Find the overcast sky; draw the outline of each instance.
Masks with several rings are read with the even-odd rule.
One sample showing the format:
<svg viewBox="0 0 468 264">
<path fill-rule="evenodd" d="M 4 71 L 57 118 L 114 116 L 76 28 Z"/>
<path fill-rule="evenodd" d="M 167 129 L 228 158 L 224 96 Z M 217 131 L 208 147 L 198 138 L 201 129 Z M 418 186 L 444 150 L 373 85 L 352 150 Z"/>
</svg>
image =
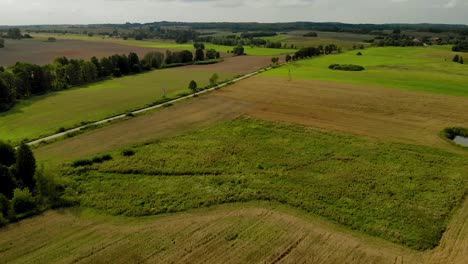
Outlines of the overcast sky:
<svg viewBox="0 0 468 264">
<path fill-rule="evenodd" d="M 468 0 L 0 0 L 0 25 L 51 24 L 77 24 L 110 23 L 169 21 L 207 22 L 214 21 L 269 22 L 302 21 L 365 23 L 435 23 L 468 24 Z"/>
</svg>

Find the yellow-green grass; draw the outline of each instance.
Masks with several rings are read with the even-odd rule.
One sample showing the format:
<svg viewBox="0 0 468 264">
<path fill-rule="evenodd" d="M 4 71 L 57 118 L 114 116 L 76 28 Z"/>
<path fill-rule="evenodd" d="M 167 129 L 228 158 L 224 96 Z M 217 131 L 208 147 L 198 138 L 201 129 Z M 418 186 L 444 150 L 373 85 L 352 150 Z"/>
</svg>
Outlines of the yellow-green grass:
<svg viewBox="0 0 468 264">
<path fill-rule="evenodd" d="M 429 249 L 437 245 L 455 208 L 460 204 L 467 190 L 467 180 L 464 172 L 468 169 L 467 154 L 456 154 L 433 148 L 406 144 L 378 142 L 366 138 L 335 133 L 323 132 L 297 126 L 282 125 L 248 119 L 238 119 L 195 132 L 134 147 L 135 156 L 123 157 L 121 150 L 110 152 L 114 159 L 91 167 L 65 168 L 62 173 L 73 182 L 82 206 L 92 208 L 114 215 L 140 216 L 174 212 L 225 203 L 259 200 L 274 201 L 292 206 L 362 232 L 417 249 Z"/>
<path fill-rule="evenodd" d="M 46 39 L 48 36 L 52 36 L 58 39 L 69 39 L 89 41 L 107 41 L 124 45 L 131 46 L 148 48 L 167 49 L 179 49 L 194 50 L 193 44 L 178 44 L 172 41 L 157 40 L 153 41 L 146 40 L 142 41 L 139 41 L 131 39 L 127 40 L 110 38 L 93 36 L 94 37 L 90 37 L 82 35 L 48 35 L 40 34 L 35 36 Z M 270 56 L 293 53 L 297 50 L 294 49 L 278 49 L 258 47 L 244 46 L 245 53 L 248 55 L 259 56 Z M 228 51 L 232 51 L 233 47 L 227 46 L 218 45 L 207 43 L 205 45 L 206 49 L 214 49 L 220 52 L 228 53 Z"/>
<path fill-rule="evenodd" d="M 468 96 L 468 65 L 451 62 L 454 55 L 449 46 L 439 46 L 437 47 L 397 47 L 371 48 L 360 51 L 364 56 L 357 56 L 357 51 L 351 51 L 336 55 L 325 56 L 304 60 L 263 73 L 264 76 L 274 76 L 288 78 L 290 74 L 292 78 L 325 80 L 361 84 L 379 85 L 380 86 L 460 96 Z M 364 66 L 366 70 L 359 72 L 334 71 L 327 67 L 332 64 L 352 64 Z"/>
<path fill-rule="evenodd" d="M 187 71 L 180 69 L 171 69 L 157 70 L 146 73 L 108 80 L 68 90 L 50 93 L 42 96 L 36 96 L 20 102 L 9 111 L 0 114 L 0 139 L 17 143 L 24 139 L 32 139 L 42 136 L 52 134 L 61 128 L 69 128 L 77 126 L 84 122 L 95 121 L 146 106 L 162 98 L 165 89 L 167 97 L 173 97 L 180 93 L 190 92 L 187 87 L 191 80 L 195 80 L 201 88 L 209 84 L 209 79 L 213 73 L 193 70 Z M 219 73 L 220 80 L 231 79 L 235 74 Z"/>
</svg>

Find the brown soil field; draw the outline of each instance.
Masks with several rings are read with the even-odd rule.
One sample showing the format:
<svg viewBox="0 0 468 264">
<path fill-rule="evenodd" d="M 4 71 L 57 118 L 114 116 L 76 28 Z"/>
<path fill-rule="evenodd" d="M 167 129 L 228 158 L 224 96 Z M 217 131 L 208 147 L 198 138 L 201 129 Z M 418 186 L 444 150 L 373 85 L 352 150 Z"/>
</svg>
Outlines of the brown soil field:
<svg viewBox="0 0 468 264">
<path fill-rule="evenodd" d="M 56 42 L 48 42 L 32 39 L 24 39 L 22 40 L 6 40 L 6 47 L 1 49 L 0 50 L 0 66 L 8 66 L 13 65 L 17 62 L 27 62 L 42 65 L 51 63 L 55 58 L 64 56 L 68 58 L 81 59 L 89 59 L 94 56 L 99 58 L 116 54 L 127 54 L 131 52 L 135 52 L 141 56 L 150 51 L 159 50 L 157 49 L 127 46 L 108 42 L 97 42 L 74 40 L 59 40 Z M 166 52 L 166 49 L 158 49 L 162 52 Z"/>
<path fill-rule="evenodd" d="M 5 263 L 178 263 L 243 263 L 397 263 L 422 263 L 422 254 L 376 239 L 348 232 L 344 232 L 338 227 L 326 223 L 319 219 L 311 219 L 293 211 L 282 209 L 276 210 L 268 206 L 246 205 L 225 205 L 213 208 L 172 215 L 144 218 L 112 218 L 87 214 L 81 215 L 73 210 L 57 211 L 50 211 L 40 216 L 17 223 L 0 230 L 0 262 Z"/>
<path fill-rule="evenodd" d="M 460 150 L 439 137 L 439 133 L 444 127 L 468 124 L 468 116 L 462 114 L 468 106 L 468 98 L 462 97 L 447 96 L 374 87 L 321 81 L 301 80 L 288 81 L 280 78 L 256 76 L 217 91 L 151 114 L 138 117 L 85 133 L 85 134 L 41 147 L 35 150 L 39 159 L 70 160 L 132 144 L 144 142 L 159 137 L 180 133 L 219 121 L 245 115 L 265 120 L 287 122 L 318 128 L 366 136 L 380 140 L 419 144 L 443 148 L 455 151 Z"/>
<path fill-rule="evenodd" d="M 17 62 L 27 62 L 42 65 L 50 63 L 57 57 L 64 57 L 78 59 L 90 59 L 93 55 L 99 58 L 116 54 L 127 54 L 131 52 L 136 52 L 140 57 L 150 51 L 158 51 L 163 53 L 168 49 L 160 49 L 135 47 L 109 42 L 99 42 L 76 40 L 59 40 L 56 42 L 48 42 L 37 40 L 7 40 L 6 48 L 0 49 L 0 66 L 8 66 L 13 65 Z M 271 57 L 267 56 L 245 56 L 233 57 L 228 54 L 222 54 L 224 61 L 220 63 L 207 65 L 193 65 L 179 68 L 185 70 L 189 70 L 193 69 L 199 71 L 221 72 L 239 74 L 246 74 L 262 68 L 268 67 L 271 63 Z M 283 62 L 285 56 L 279 56 Z"/>
</svg>

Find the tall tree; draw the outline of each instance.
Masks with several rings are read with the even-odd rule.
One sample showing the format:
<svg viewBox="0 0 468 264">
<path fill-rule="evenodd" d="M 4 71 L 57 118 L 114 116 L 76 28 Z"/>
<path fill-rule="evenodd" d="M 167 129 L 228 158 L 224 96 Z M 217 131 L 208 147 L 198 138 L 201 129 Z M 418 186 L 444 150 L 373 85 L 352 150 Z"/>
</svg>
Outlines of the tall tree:
<svg viewBox="0 0 468 264">
<path fill-rule="evenodd" d="M 212 59 L 216 59 L 217 55 L 217 54 L 216 50 L 212 49 L 208 49 L 206 52 L 206 58 L 212 60 Z"/>
<path fill-rule="evenodd" d="M 198 87 L 196 82 L 193 80 L 189 83 L 189 89 L 194 93 L 196 93 L 198 91 Z"/>
<path fill-rule="evenodd" d="M 20 181 L 23 185 L 25 187 L 29 188 L 29 190 L 33 191 L 35 187 L 35 183 L 34 176 L 36 168 L 36 162 L 33 154 L 29 146 L 23 141 L 18 148 L 17 152 L 16 165 L 16 179 Z"/>
<path fill-rule="evenodd" d="M 7 38 L 16 39 L 21 39 L 22 37 L 22 36 L 21 32 L 19 28 L 9 28 L 7 34 Z"/>
<path fill-rule="evenodd" d="M 103 75 L 103 71 L 101 65 L 101 64 L 97 58 L 98 57 L 93 56 L 90 61 L 96 66 L 97 74 L 97 75 L 99 78 L 105 76 Z"/>
<path fill-rule="evenodd" d="M 204 51 L 200 48 L 196 50 L 195 55 L 195 61 L 203 61 L 205 56 Z"/>
<path fill-rule="evenodd" d="M 244 54 L 244 47 L 241 45 L 236 46 L 233 50 L 233 53 L 237 56 L 245 55 Z"/>
<path fill-rule="evenodd" d="M 11 199 L 13 195 L 13 191 L 16 187 L 16 184 L 14 179 L 8 167 L 5 166 L 0 164 L 0 194 L 2 194 L 8 198 Z"/>
<path fill-rule="evenodd" d="M 128 63 L 133 72 L 134 72 L 134 69 L 135 65 L 139 65 L 140 64 L 140 60 L 137 54 L 133 52 L 131 52 L 130 54 L 129 52 L 128 59 Z"/>
<path fill-rule="evenodd" d="M 1 141 L 0 142 L 0 164 L 8 167 L 14 164 L 16 161 L 15 154 L 16 156 L 14 148 L 10 145 Z"/>
</svg>

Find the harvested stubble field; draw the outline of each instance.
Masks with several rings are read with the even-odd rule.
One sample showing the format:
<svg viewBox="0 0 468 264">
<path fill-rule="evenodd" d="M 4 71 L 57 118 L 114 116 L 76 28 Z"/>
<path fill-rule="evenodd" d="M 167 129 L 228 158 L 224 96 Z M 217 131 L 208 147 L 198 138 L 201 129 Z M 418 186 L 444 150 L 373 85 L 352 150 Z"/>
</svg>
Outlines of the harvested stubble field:
<svg viewBox="0 0 468 264">
<path fill-rule="evenodd" d="M 421 263 L 420 254 L 384 241 L 345 231 L 324 221 L 293 210 L 275 206 L 275 204 L 238 204 L 219 206 L 209 210 L 205 209 L 175 215 L 139 218 L 121 218 L 100 216 L 88 211 L 82 212 L 70 210 L 47 213 L 33 219 L 29 219 L 4 229 L 0 230 L 0 256 L 3 261 L 10 263 L 137 263 L 191 263 L 195 261 L 201 263 L 322 263 L 326 264 L 345 263 L 386 263 L 390 264 Z"/>
<path fill-rule="evenodd" d="M 154 48 L 136 47 L 132 47 L 109 42 L 96 42 L 73 40 L 59 40 L 56 42 L 47 42 L 42 39 L 25 39 L 21 40 L 6 40 L 6 47 L 1 49 L 0 50 L 0 66 L 8 66 L 13 65 L 17 62 L 25 62 L 42 65 L 51 63 L 54 59 L 64 56 L 68 58 L 81 59 L 89 59 L 94 56 L 99 58 L 116 54 L 127 54 L 131 52 L 135 52 L 141 56 L 150 51 L 154 51 Z M 160 49 L 159 51 L 164 51 L 167 49 Z"/>
</svg>

